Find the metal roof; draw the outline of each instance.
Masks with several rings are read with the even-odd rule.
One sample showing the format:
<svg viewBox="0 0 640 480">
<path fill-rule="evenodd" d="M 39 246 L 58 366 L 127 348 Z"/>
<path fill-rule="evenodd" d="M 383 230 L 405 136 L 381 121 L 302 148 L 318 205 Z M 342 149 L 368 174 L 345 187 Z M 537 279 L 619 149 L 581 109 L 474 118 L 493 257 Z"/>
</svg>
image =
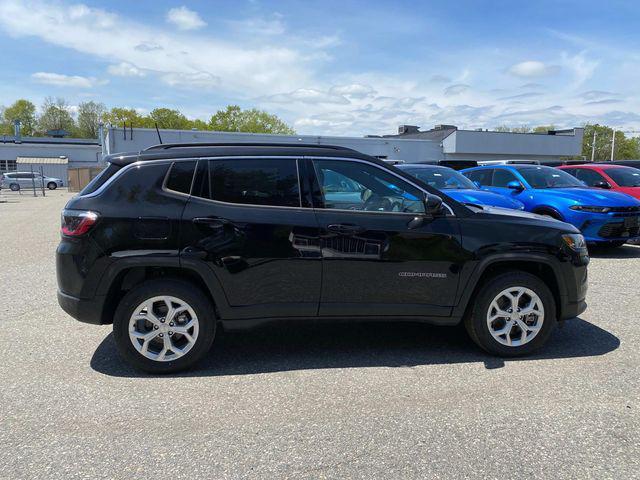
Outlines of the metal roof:
<svg viewBox="0 0 640 480">
<path fill-rule="evenodd" d="M 53 164 L 64 165 L 68 164 L 68 157 L 17 157 L 16 164 Z"/>
</svg>

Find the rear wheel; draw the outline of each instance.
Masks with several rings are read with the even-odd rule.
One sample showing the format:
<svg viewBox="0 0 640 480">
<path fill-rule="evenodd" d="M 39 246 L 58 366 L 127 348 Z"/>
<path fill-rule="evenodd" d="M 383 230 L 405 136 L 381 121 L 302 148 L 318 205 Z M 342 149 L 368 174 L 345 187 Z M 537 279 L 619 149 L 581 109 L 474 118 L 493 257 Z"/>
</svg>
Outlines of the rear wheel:
<svg viewBox="0 0 640 480">
<path fill-rule="evenodd" d="M 170 373 L 188 368 L 203 357 L 209 351 L 215 335 L 216 325 L 213 306 L 205 295 L 190 284 L 179 280 L 159 279 L 146 282 L 129 291 L 121 301 L 115 313 L 113 329 L 115 341 L 121 356 L 135 368 L 153 373 Z"/>
<path fill-rule="evenodd" d="M 514 271 L 499 275 L 488 280 L 477 296 L 470 313 L 465 320 L 466 329 L 475 343 L 488 352 L 502 356 L 519 356 L 529 354 L 543 345 L 556 325 L 556 307 L 553 295 L 547 286 L 537 277 L 526 272 Z"/>
<path fill-rule="evenodd" d="M 57 184 L 54 182 L 49 182 L 47 185 L 48 189 L 51 190 L 55 190 L 57 188 Z"/>
</svg>

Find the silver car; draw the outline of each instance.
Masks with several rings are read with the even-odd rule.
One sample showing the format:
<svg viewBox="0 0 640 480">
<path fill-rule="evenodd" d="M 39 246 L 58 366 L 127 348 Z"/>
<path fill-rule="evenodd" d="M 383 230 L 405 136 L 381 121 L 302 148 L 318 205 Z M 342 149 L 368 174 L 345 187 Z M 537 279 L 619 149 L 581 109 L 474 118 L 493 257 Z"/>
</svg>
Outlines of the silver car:
<svg viewBox="0 0 640 480">
<path fill-rule="evenodd" d="M 63 181 L 58 178 L 43 176 L 39 173 L 25 172 L 8 172 L 0 175 L 0 188 L 7 188 L 13 191 L 18 191 L 21 189 L 33 188 L 34 180 L 35 180 L 35 188 L 41 188 L 44 182 L 44 186 L 51 190 L 54 190 L 59 187 L 63 187 Z"/>
</svg>

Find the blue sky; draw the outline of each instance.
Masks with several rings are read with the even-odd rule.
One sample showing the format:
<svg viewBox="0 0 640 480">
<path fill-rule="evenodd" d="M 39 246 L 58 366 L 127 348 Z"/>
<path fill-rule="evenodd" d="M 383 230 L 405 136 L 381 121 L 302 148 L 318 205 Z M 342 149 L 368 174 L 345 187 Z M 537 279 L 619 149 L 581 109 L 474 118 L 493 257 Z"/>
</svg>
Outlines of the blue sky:
<svg viewBox="0 0 640 480">
<path fill-rule="evenodd" d="M 399 124 L 415 124 L 425 128 L 444 122 L 467 128 L 553 124 L 564 128 L 595 121 L 627 130 L 640 130 L 640 2 L 538 1 L 379 2 L 375 1 L 272 2 L 256 0 L 238 1 L 71 2 L 60 0 L 0 0 L 0 45 L 3 61 L 0 70 L 0 105 L 9 105 L 15 98 L 26 97 L 40 105 L 45 96 L 63 96 L 72 106 L 89 99 L 146 112 L 156 107 L 178 108 L 190 117 L 206 118 L 229 103 L 261 108 L 279 114 L 300 133 L 357 135 L 393 133 Z"/>
</svg>

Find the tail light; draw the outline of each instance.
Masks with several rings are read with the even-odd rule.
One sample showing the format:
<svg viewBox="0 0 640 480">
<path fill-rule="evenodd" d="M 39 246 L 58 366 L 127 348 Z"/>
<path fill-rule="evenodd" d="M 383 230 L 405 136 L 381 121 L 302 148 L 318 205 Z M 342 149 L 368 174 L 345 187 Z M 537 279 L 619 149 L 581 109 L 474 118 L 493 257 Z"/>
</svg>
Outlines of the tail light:
<svg viewBox="0 0 640 480">
<path fill-rule="evenodd" d="M 61 232 L 62 236 L 77 237 L 86 234 L 95 225 L 99 218 L 99 214 L 91 211 L 71 210 L 64 209 L 62 213 Z"/>
</svg>

